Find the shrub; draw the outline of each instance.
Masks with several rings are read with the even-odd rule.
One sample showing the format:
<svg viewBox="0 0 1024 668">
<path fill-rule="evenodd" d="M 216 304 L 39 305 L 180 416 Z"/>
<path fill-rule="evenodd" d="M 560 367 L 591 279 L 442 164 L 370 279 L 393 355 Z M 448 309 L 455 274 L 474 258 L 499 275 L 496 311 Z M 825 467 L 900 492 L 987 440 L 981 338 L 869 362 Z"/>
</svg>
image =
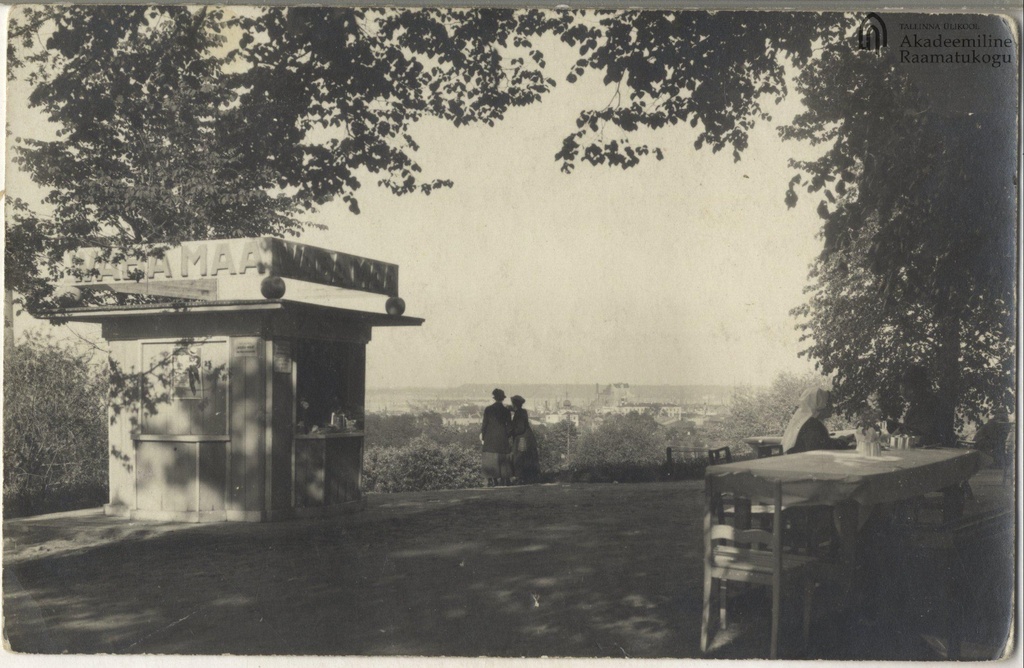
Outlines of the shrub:
<svg viewBox="0 0 1024 668">
<path fill-rule="evenodd" d="M 542 479 L 550 479 L 569 470 L 569 454 L 579 441 L 579 430 L 568 420 L 564 420 L 553 425 L 533 424 L 532 428 L 538 441 Z"/>
<path fill-rule="evenodd" d="M 412 439 L 408 445 L 396 447 L 368 449 L 365 457 L 364 482 L 366 491 L 382 493 L 479 487 L 481 483 L 480 455 L 478 450 L 455 444 L 441 444 L 421 436 Z"/>
<path fill-rule="evenodd" d="M 107 379 L 90 366 L 90 355 L 38 334 L 27 336 L 10 350 L 4 360 L 4 394 L 3 497 L 5 518 L 67 510 L 100 505 L 108 499 L 106 400 Z"/>
<path fill-rule="evenodd" d="M 599 482 L 645 482 L 658 480 L 663 474 L 667 439 L 665 431 L 651 416 L 634 413 L 608 417 L 597 429 L 584 435 L 571 455 L 572 480 L 576 481 Z"/>
</svg>

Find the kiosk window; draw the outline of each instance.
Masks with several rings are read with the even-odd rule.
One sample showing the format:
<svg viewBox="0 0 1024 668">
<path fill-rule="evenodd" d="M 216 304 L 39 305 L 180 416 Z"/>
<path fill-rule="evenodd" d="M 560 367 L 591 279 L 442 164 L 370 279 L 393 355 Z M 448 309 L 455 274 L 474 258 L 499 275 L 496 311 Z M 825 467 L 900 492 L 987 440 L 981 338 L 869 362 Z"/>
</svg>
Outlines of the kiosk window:
<svg viewBox="0 0 1024 668">
<path fill-rule="evenodd" d="M 350 344 L 308 341 L 296 342 L 294 349 L 296 365 L 296 425 L 298 433 L 307 433 L 335 429 L 356 429 L 360 427 L 363 416 L 362 395 L 354 386 L 361 388 L 362 378 L 354 375 L 359 372 L 353 362 L 354 347 Z"/>
</svg>

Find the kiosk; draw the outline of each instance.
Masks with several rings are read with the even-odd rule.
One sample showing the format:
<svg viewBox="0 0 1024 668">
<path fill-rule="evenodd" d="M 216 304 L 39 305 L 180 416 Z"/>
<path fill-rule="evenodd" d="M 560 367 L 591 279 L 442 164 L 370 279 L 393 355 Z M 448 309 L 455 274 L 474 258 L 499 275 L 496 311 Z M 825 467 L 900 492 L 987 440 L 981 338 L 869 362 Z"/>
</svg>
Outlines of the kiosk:
<svg viewBox="0 0 1024 668">
<path fill-rule="evenodd" d="M 398 266 L 274 238 L 186 243 L 144 263 L 102 262 L 95 251 L 84 250 L 71 261 L 86 270 L 81 279 L 63 288 L 73 299 L 89 288 L 176 298 L 180 301 L 69 308 L 59 316 L 72 321 L 99 323 L 110 349 L 111 391 L 109 434 L 110 499 L 105 513 L 133 518 L 184 521 L 262 521 L 362 508 L 363 432 L 366 348 L 375 326 L 419 326 L 424 320 L 402 315 L 404 304 L 398 297 Z M 385 313 L 351 307 L 352 291 L 388 296 Z"/>
</svg>

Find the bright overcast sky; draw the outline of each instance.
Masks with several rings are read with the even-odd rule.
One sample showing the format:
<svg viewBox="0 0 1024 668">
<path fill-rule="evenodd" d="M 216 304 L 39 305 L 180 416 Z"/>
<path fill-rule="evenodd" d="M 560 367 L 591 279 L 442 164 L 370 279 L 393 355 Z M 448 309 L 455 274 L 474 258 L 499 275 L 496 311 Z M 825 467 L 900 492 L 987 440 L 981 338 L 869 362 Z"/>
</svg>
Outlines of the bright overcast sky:
<svg viewBox="0 0 1024 668">
<path fill-rule="evenodd" d="M 807 148 L 777 139 L 776 123 L 759 126 L 739 164 L 727 153 L 693 149 L 695 132 L 689 128 L 658 132 L 651 138 L 666 150 L 666 158 L 628 170 L 580 165 L 572 175 L 564 175 L 553 158 L 581 108 L 603 107 L 611 96 L 592 74 L 586 85 L 562 86 L 541 104 L 514 111 L 498 128 L 455 128 L 434 121 L 418 129 L 419 159 L 428 175 L 453 178 L 456 187 L 430 195 L 397 197 L 375 188 L 360 193 L 362 214 L 354 217 L 340 204 L 326 208 L 317 219 L 331 229 L 306 235 L 308 242 L 398 263 L 407 314 L 427 318 L 421 330 L 377 328 L 367 356 L 371 386 L 450 385 L 465 382 L 628 382 L 638 384 L 766 384 L 780 371 L 805 372 L 811 365 L 796 354 L 802 348 L 789 310 L 801 303 L 810 262 L 821 248 L 816 202 L 806 197 L 796 209 L 787 209 L 782 198 L 792 173 L 787 158 Z"/>
<path fill-rule="evenodd" d="M 687 127 L 653 133 L 650 139 L 665 150 L 664 161 L 650 160 L 631 170 L 580 165 L 572 175 L 562 174 L 554 157 L 580 109 L 606 106 L 611 95 L 592 72 L 577 86 L 563 83 L 540 104 L 512 111 L 499 126 L 460 128 L 430 120 L 412 130 L 421 149 L 417 157 L 427 177 L 451 178 L 456 186 L 430 195 L 393 196 L 367 177 L 359 193 L 362 215 L 352 215 L 342 203 L 327 206 L 313 219 L 330 229 L 310 231 L 301 241 L 400 264 L 400 291 L 410 315 L 427 319 L 421 328 L 376 328 L 368 352 L 369 387 L 447 386 L 465 383 L 501 383 L 766 384 L 781 371 L 804 372 L 812 367 L 796 354 L 802 347 L 789 310 L 801 303 L 810 263 L 821 248 L 814 198 L 804 197 L 795 209 L 787 209 L 782 198 L 793 172 L 787 159 L 812 155 L 805 146 L 779 140 L 775 128 L 798 108 L 792 98 L 756 129 L 740 162 L 734 163 L 729 151 L 694 150 L 695 131 Z M 22 88 L 10 88 L 9 115 L 14 131 L 26 118 Z M 30 192 L 21 177 L 8 165 L 10 194 Z M 553 74 L 570 69 L 552 50 L 547 51 Z M 96 331 L 77 324 L 76 330 L 95 336 Z"/>
</svg>

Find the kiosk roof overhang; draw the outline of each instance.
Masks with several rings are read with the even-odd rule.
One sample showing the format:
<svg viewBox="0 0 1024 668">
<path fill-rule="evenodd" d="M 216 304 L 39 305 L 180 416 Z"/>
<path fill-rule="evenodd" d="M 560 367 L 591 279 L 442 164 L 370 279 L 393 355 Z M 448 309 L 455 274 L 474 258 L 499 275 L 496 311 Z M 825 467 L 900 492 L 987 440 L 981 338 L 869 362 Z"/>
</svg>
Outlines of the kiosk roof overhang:
<svg viewBox="0 0 1024 668">
<path fill-rule="evenodd" d="M 264 314 L 276 312 L 315 317 L 326 315 L 373 327 L 418 326 L 423 324 L 424 318 L 376 313 L 283 299 L 263 299 L 208 302 L 169 303 L 165 302 L 141 304 L 80 307 L 69 308 L 63 311 L 47 313 L 47 318 L 99 324 L 122 319 L 157 316 L 171 318 L 184 315 L 200 315 L 220 313 L 241 313 Z"/>
</svg>

